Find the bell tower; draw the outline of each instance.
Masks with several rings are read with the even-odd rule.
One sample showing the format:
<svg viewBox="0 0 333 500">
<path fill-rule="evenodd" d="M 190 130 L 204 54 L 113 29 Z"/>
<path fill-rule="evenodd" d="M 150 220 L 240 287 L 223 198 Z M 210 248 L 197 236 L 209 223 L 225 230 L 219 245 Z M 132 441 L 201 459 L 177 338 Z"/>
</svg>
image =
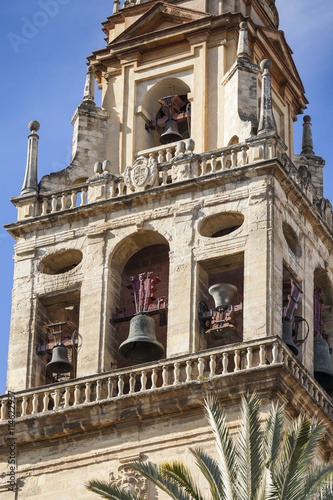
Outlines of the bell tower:
<svg viewBox="0 0 333 500">
<path fill-rule="evenodd" d="M 275 0 L 142 0 L 137 2 L 113 0 L 113 12 L 102 25 L 107 44 L 89 56 L 83 98 L 72 119 L 73 129 L 72 157 L 69 167 L 38 179 L 38 121 L 31 121 L 25 177 L 21 194 L 11 199 L 18 211 L 18 221 L 5 226 L 15 240 L 15 266 L 7 386 L 16 396 L 16 440 L 19 456 L 17 498 L 59 498 L 65 490 L 69 498 L 93 498 L 83 487 L 88 478 L 112 479 L 131 485 L 125 462 L 135 459 L 158 461 L 186 455 L 187 446 L 201 443 L 209 450 L 210 440 L 201 406 L 205 394 L 215 395 L 227 406 L 233 426 L 238 424 L 235 410 L 243 393 L 256 390 L 261 398 L 263 416 L 270 402 L 286 403 L 290 415 L 301 413 L 322 419 L 328 426 L 321 459 L 332 459 L 333 429 L 333 373 L 332 366 L 333 326 L 332 205 L 323 196 L 323 159 L 314 153 L 310 116 L 304 116 L 302 152 L 294 154 L 293 124 L 306 108 L 304 89 L 280 25 Z M 7 395 L 1 396 L 0 434 L 6 435 Z M 157 498 L 157 493 L 143 482 L 138 487 L 147 499 Z M 95 85 L 102 94 L 102 107 L 95 105 Z M 2 482 L 3 499 L 12 498 Z"/>
</svg>

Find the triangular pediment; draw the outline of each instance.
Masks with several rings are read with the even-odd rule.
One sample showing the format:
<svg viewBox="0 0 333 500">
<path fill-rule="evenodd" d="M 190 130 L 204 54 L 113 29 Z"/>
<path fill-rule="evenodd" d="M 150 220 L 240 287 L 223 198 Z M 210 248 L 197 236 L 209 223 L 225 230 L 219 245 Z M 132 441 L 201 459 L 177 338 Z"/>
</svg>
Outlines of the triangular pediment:
<svg viewBox="0 0 333 500">
<path fill-rule="evenodd" d="M 210 17 L 211 15 L 189 9 L 182 8 L 166 3 L 159 2 L 155 4 L 144 14 L 113 41 L 115 43 L 127 41 L 132 39 L 150 34 L 168 30 L 174 28 L 193 22 Z"/>
</svg>

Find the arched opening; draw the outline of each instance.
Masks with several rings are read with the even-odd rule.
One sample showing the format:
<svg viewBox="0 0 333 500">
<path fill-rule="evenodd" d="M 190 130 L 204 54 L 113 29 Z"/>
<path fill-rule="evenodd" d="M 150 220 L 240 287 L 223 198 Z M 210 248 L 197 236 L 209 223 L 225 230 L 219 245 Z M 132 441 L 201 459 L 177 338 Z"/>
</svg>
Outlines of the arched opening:
<svg viewBox="0 0 333 500">
<path fill-rule="evenodd" d="M 191 91 L 190 87 L 183 81 L 178 78 L 166 78 L 155 84 L 145 95 L 142 100 L 141 107 L 141 116 L 144 118 L 140 121 L 139 134 L 139 150 L 148 149 L 169 142 L 185 139 L 190 137 L 191 130 L 190 117 L 191 114 L 190 109 L 189 94 Z M 164 142 L 165 136 L 167 132 L 167 142 Z M 172 130 L 170 133 L 170 126 Z"/>
<path fill-rule="evenodd" d="M 151 361 L 155 358 L 149 358 L 151 352 L 147 351 L 147 360 L 133 361 L 135 355 L 127 359 L 120 355 L 119 348 L 129 337 L 130 330 L 133 334 L 131 319 L 139 316 L 142 311 L 154 321 L 154 331 L 157 342 L 163 346 L 165 356 L 167 345 L 167 307 L 169 276 L 169 246 L 167 240 L 160 234 L 154 231 L 138 231 L 124 239 L 118 246 L 111 259 L 110 266 L 110 274 L 109 293 L 111 312 L 110 352 L 112 356 L 111 363 L 112 367 L 122 368 L 138 363 Z M 151 349 L 153 345 L 147 342 L 147 350 Z M 137 347 L 131 342 L 131 349 Z M 152 286 L 147 293 L 148 285 Z M 140 288 L 140 280 L 142 280 L 142 288 Z"/>
</svg>

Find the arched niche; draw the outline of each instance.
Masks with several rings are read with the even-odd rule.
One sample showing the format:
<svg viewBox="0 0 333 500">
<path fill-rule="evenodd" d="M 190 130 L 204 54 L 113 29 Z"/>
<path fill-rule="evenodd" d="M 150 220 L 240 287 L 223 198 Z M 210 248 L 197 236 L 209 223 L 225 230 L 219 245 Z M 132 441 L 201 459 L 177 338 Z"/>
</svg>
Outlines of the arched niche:
<svg viewBox="0 0 333 500">
<path fill-rule="evenodd" d="M 327 270 L 326 272 L 322 267 L 317 267 L 314 272 L 314 329 L 320 331 L 315 331 L 315 334 L 323 334 L 328 336 L 328 340 L 333 344 L 333 316 L 332 312 L 333 298 L 333 293 L 332 284 L 328 276 Z M 321 317 L 322 323 L 320 326 L 316 325 L 315 304 L 315 291 L 320 298 L 322 302 L 322 310 Z"/>
<path fill-rule="evenodd" d="M 161 117 L 162 115 L 160 111 L 162 107 L 159 100 L 167 96 L 180 96 L 186 106 L 188 103 L 188 96 L 191 91 L 190 87 L 185 82 L 179 78 L 171 78 L 170 77 L 161 80 L 150 88 L 143 97 L 141 103 L 141 112 L 142 118 L 139 123 L 139 129 L 137 132 L 139 139 L 139 150 L 143 150 L 155 147 L 160 145 L 160 135 L 164 132 L 165 124 L 158 127 L 151 128 L 147 130 L 148 121 L 153 121 Z M 190 136 L 190 125 L 186 118 L 178 123 L 179 132 L 182 134 L 184 139 Z"/>
<path fill-rule="evenodd" d="M 113 324 L 110 339 L 110 351 L 112 355 L 112 363 L 119 368 L 134 365 L 122 358 L 118 352 L 119 345 L 128 338 L 130 322 L 131 317 L 127 317 L 136 311 L 131 290 L 127 288 L 132 276 L 137 277 L 141 273 L 152 272 L 154 277 L 157 276 L 162 280 L 156 285 L 156 298 L 164 297 L 168 300 L 169 268 L 169 244 L 165 237 L 154 231 L 138 231 L 123 239 L 116 247 L 110 259 L 110 270 L 108 292 L 109 309 Z M 166 353 L 167 341 L 167 308 L 160 311 L 153 311 L 151 315 L 155 322 L 155 331 L 157 339 L 163 346 Z M 119 322 L 118 319 L 124 309 L 125 318 Z"/>
</svg>

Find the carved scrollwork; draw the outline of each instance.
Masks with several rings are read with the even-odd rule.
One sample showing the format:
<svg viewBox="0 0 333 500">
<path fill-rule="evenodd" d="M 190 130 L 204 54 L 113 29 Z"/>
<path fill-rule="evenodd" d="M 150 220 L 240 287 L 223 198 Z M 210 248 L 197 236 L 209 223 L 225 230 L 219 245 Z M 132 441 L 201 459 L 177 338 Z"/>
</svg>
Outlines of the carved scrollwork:
<svg viewBox="0 0 333 500">
<path fill-rule="evenodd" d="M 110 473 L 110 479 L 112 484 L 122 489 L 136 497 L 136 496 L 140 496 L 141 498 L 148 499 L 148 495 L 147 491 L 148 487 L 148 482 L 142 475 L 135 471 L 125 464 L 118 469 L 118 475 L 116 478 L 113 472 Z"/>
<path fill-rule="evenodd" d="M 149 187 L 153 187 L 156 183 L 158 178 L 158 172 L 157 163 L 153 155 L 150 155 L 149 159 L 142 156 L 138 158 L 134 163 L 132 167 L 128 167 L 125 169 L 124 176 L 125 184 L 129 190 L 138 192 L 143 191 Z"/>
</svg>

